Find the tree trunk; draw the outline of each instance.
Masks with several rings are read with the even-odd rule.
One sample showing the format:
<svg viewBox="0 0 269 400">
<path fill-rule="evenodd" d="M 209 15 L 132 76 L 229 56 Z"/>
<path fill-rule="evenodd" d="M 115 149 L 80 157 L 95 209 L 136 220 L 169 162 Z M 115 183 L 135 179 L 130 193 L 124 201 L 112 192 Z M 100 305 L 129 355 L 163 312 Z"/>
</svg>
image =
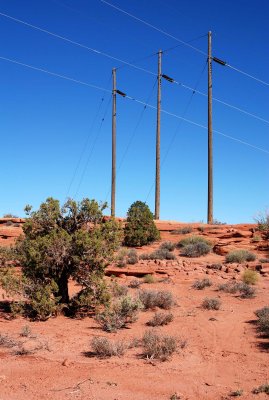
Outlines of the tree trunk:
<svg viewBox="0 0 269 400">
<path fill-rule="evenodd" d="M 58 285 L 58 296 L 61 296 L 60 303 L 63 303 L 68 304 L 69 302 L 68 283 L 68 275 L 67 273 L 63 271 L 57 283 Z"/>
</svg>

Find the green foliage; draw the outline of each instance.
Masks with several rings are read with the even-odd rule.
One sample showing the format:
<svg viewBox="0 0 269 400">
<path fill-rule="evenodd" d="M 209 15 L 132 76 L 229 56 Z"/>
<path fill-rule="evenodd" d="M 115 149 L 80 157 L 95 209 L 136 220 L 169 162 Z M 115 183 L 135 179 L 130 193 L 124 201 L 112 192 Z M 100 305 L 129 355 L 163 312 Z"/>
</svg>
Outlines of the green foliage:
<svg viewBox="0 0 269 400">
<path fill-rule="evenodd" d="M 37 211 L 32 211 L 30 206 L 25 207 L 29 217 L 23 226 L 24 236 L 17 240 L 13 253 L 15 258 L 22 267 L 22 293 L 26 295 L 29 300 L 29 305 L 38 318 L 44 319 L 57 312 L 58 303 L 64 303 L 74 309 L 78 310 L 79 306 L 91 308 L 101 301 L 106 300 L 105 287 L 103 281 L 104 269 L 111 259 L 122 238 L 122 234 L 119 224 L 113 219 L 102 223 L 102 215 L 105 205 L 99 205 L 95 200 L 83 199 L 80 203 L 70 199 L 61 208 L 58 200 L 48 198 Z M 70 278 L 74 279 L 82 288 L 71 304 L 68 291 L 68 282 Z M 7 283 L 5 289 L 8 290 Z"/>
<path fill-rule="evenodd" d="M 177 247 L 182 248 L 180 247 L 184 247 L 188 245 L 191 245 L 199 243 L 204 243 L 210 246 L 211 246 L 211 242 L 204 238 L 204 237 L 196 235 L 192 235 L 183 239 L 178 242 Z"/>
<path fill-rule="evenodd" d="M 208 254 L 211 250 L 211 246 L 203 242 L 197 242 L 197 243 L 186 245 L 182 248 L 181 253 L 182 256 L 189 257 L 199 257 Z"/>
<path fill-rule="evenodd" d="M 258 225 L 258 229 L 262 234 L 264 238 L 268 240 L 269 238 L 269 215 L 268 211 L 265 212 L 260 214 L 256 219 L 256 221 Z"/>
<path fill-rule="evenodd" d="M 159 231 L 157 229 L 154 222 L 153 215 L 150 210 L 146 203 L 139 201 L 135 201 L 131 206 L 128 211 L 126 224 L 124 230 L 124 241 L 125 245 L 132 247 L 145 245 L 159 239 L 160 237 Z"/>
<path fill-rule="evenodd" d="M 254 261 L 256 258 L 255 254 L 243 249 L 238 249 L 240 250 L 236 250 L 229 252 L 226 256 L 225 261 L 228 263 L 242 263 L 248 261 Z"/>
<path fill-rule="evenodd" d="M 155 283 L 156 281 L 155 277 L 151 274 L 146 274 L 143 279 L 144 281 L 144 283 L 151 284 Z"/>
</svg>

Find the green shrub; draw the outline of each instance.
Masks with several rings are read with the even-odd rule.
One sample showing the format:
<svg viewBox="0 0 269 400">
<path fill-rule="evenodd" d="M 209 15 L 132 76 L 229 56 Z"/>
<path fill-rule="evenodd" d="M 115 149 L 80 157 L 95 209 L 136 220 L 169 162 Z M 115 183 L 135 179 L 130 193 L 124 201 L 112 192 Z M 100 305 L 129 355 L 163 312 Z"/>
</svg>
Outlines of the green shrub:
<svg viewBox="0 0 269 400">
<path fill-rule="evenodd" d="M 170 313 L 156 312 L 151 320 L 148 321 L 147 324 L 148 325 L 153 327 L 166 325 L 173 321 L 173 314 Z"/>
<path fill-rule="evenodd" d="M 242 263 L 248 261 L 254 261 L 256 258 L 255 254 L 252 253 L 246 250 L 234 250 L 227 254 L 225 260 L 228 263 Z"/>
<path fill-rule="evenodd" d="M 267 212 L 263 213 L 261 213 L 256 220 L 256 221 L 258 225 L 258 229 L 261 233 L 264 238 L 264 239 L 268 240 L 269 238 L 269 213 Z"/>
<path fill-rule="evenodd" d="M 211 250 L 211 246 L 205 243 L 201 242 L 197 242 L 197 243 L 187 245 L 183 247 L 181 251 L 181 255 L 187 257 L 199 257 L 208 254 Z"/>
<path fill-rule="evenodd" d="M 131 249 L 128 253 L 127 258 L 127 263 L 133 265 L 137 263 L 138 263 L 139 259 L 137 252 L 135 249 Z"/>
<path fill-rule="evenodd" d="M 172 293 L 169 291 L 162 291 L 146 290 L 144 289 L 139 291 L 139 298 L 143 305 L 145 309 L 152 309 L 158 307 L 164 309 L 171 309 L 172 307 L 175 303 Z"/>
<path fill-rule="evenodd" d="M 104 358 L 115 356 L 119 357 L 123 355 L 128 347 L 128 345 L 123 341 L 113 341 L 103 337 L 94 337 L 91 342 L 91 346 L 93 350 L 97 357 Z"/>
<path fill-rule="evenodd" d="M 160 248 L 150 253 L 145 253 L 140 255 L 140 259 L 145 260 L 172 260 L 176 259 L 176 256 L 169 250 L 164 248 Z"/>
<path fill-rule="evenodd" d="M 257 282 L 259 278 L 259 274 L 255 271 L 254 270 L 246 269 L 242 275 L 242 281 L 247 284 L 255 285 Z"/>
<path fill-rule="evenodd" d="M 126 246 L 132 247 L 145 245 L 150 243 L 160 238 L 160 234 L 155 225 L 153 215 L 150 210 L 146 203 L 139 201 L 134 202 L 128 210 L 126 224 L 124 230 L 124 242 Z"/>
<path fill-rule="evenodd" d="M 192 235 L 183 239 L 178 242 L 177 247 L 182 248 L 180 247 L 184 247 L 188 245 L 191 245 L 199 243 L 204 243 L 210 246 L 211 246 L 211 242 L 203 237 L 201 236 L 196 235 Z"/>
<path fill-rule="evenodd" d="M 205 288 L 205 287 L 209 287 L 212 286 L 212 281 L 207 278 L 205 278 L 201 280 L 197 280 L 193 283 L 192 288 L 199 290 L 201 290 Z"/>
<path fill-rule="evenodd" d="M 205 298 L 202 304 L 202 306 L 204 309 L 213 310 L 219 310 L 221 303 L 221 301 L 219 299 L 215 298 Z"/>
<path fill-rule="evenodd" d="M 152 359 L 157 359 L 161 361 L 165 361 L 170 358 L 173 353 L 177 350 L 178 345 L 177 340 L 175 337 L 168 335 L 162 335 L 158 333 L 153 330 L 149 330 L 145 332 L 145 333 L 142 339 L 143 353 L 144 357 Z"/>
</svg>

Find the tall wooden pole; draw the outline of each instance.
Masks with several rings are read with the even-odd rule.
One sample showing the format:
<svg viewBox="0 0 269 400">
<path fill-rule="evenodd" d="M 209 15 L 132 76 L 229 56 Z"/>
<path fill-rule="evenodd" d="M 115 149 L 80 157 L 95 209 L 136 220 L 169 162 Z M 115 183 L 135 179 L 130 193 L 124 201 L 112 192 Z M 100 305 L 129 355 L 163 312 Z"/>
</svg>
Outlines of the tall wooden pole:
<svg viewBox="0 0 269 400">
<path fill-rule="evenodd" d="M 115 203 L 116 181 L 116 70 L 114 67 L 112 70 L 112 86 L 113 84 L 112 91 L 112 171 L 111 190 L 111 216 L 115 218 Z"/>
<path fill-rule="evenodd" d="M 159 50 L 158 55 L 158 83 L 157 106 L 157 117 L 156 140 L 156 170 L 155 193 L 155 218 L 157 221 L 160 217 L 160 128 L 161 106 L 161 74 L 162 52 L 163 51 Z"/>
<path fill-rule="evenodd" d="M 211 30 L 208 33 L 208 200 L 207 221 L 208 225 L 213 223 L 213 147 L 212 140 L 213 142 L 212 123 L 212 57 Z"/>
</svg>

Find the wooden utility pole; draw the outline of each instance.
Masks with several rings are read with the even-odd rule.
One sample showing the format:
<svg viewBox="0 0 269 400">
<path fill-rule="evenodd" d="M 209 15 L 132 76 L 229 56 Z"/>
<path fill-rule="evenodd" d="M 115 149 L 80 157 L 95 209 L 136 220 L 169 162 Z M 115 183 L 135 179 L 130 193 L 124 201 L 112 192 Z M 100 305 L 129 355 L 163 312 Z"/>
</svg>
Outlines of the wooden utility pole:
<svg viewBox="0 0 269 400">
<path fill-rule="evenodd" d="M 212 53 L 211 34 L 211 30 L 208 33 L 208 200 L 207 221 L 208 225 L 213 223 L 213 147 L 212 140 L 213 142 L 212 123 Z"/>
<path fill-rule="evenodd" d="M 111 216 L 115 218 L 115 202 L 116 180 L 116 70 L 114 67 L 112 70 L 112 125 L 112 170 L 111 191 Z"/>
<path fill-rule="evenodd" d="M 156 170 L 155 193 L 155 219 L 159 221 L 160 215 L 160 127 L 161 105 L 161 82 L 162 74 L 161 70 L 162 56 L 162 52 L 163 51 L 159 50 L 158 55 L 158 83 L 157 106 L 157 117 L 156 140 Z"/>
</svg>

